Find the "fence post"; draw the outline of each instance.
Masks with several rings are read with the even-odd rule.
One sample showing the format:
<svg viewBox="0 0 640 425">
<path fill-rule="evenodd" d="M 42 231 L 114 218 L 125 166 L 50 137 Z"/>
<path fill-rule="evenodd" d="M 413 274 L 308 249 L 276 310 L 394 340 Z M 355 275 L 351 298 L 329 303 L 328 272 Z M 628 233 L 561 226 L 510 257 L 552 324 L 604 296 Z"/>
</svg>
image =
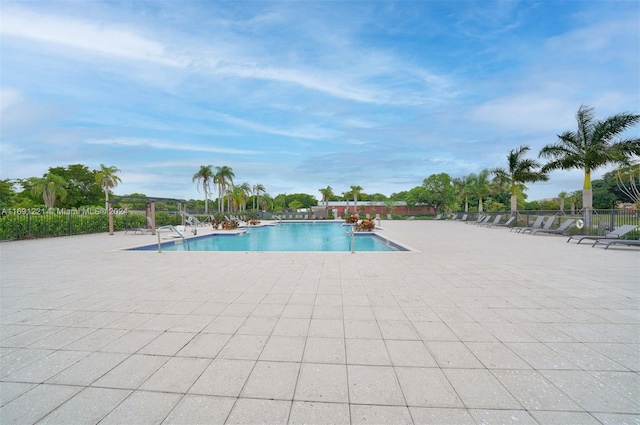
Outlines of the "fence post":
<svg viewBox="0 0 640 425">
<path fill-rule="evenodd" d="M 27 224 L 27 235 L 31 235 L 31 211 L 29 208 L 27 212 L 28 217 Z"/>
<path fill-rule="evenodd" d="M 72 212 L 70 209 L 69 214 L 68 231 L 68 235 L 71 236 L 72 234 Z"/>
</svg>

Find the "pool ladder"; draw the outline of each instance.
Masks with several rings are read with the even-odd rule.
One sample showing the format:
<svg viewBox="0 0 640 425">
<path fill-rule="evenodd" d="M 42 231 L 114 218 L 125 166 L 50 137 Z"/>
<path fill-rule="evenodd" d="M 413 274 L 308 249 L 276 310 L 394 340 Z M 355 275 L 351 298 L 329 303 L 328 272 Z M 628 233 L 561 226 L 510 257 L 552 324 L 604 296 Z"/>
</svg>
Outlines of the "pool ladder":
<svg viewBox="0 0 640 425">
<path fill-rule="evenodd" d="M 164 229 L 168 229 L 171 230 L 176 233 L 180 236 L 183 242 L 187 246 L 187 250 L 190 251 L 190 247 L 188 242 L 180 231 L 172 225 L 166 225 L 158 228 L 156 232 L 158 236 L 158 252 L 161 253 L 162 251 L 162 245 L 161 240 L 160 231 Z"/>
</svg>

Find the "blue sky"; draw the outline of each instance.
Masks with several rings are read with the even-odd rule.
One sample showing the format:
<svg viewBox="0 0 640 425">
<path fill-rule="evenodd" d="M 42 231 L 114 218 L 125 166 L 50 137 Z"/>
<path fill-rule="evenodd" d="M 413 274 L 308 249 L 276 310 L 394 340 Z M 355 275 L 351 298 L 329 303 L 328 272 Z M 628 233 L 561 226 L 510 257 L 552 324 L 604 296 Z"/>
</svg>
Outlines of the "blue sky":
<svg viewBox="0 0 640 425">
<path fill-rule="evenodd" d="M 263 184 L 269 194 L 304 192 L 320 197 L 319 189 L 330 185 L 337 194 L 357 184 L 367 193 L 389 194 L 419 186 L 428 175 L 445 172 L 456 178 L 488 168 L 505 166 L 508 150 L 528 144 L 534 157 L 543 145 L 557 141 L 557 134 L 576 127 L 574 115 L 582 103 L 593 106 L 598 119 L 622 112 L 640 112 L 640 3 L 636 1 L 332 1 L 236 2 L 182 1 L 99 2 L 81 1 L 13 2 L 4 0 L 0 6 L 1 178 L 18 178 L 43 175 L 49 167 L 80 163 L 96 169 L 101 163 L 120 168 L 122 183 L 114 190 L 118 194 L 140 192 L 153 196 L 203 199 L 191 178 L 201 165 L 230 166 L 238 183 Z M 544 198 L 582 188 L 582 172 L 576 170 L 552 172 L 550 182 L 529 184 L 529 199 Z M 606 169 L 593 173 L 597 179 Z"/>
</svg>

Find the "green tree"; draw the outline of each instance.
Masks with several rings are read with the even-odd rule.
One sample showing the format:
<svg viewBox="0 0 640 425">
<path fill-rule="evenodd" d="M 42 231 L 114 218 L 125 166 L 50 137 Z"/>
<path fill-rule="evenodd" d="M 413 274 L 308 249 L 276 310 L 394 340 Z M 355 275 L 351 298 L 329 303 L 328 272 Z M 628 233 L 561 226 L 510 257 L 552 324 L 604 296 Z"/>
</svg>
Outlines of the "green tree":
<svg viewBox="0 0 640 425">
<path fill-rule="evenodd" d="M 299 201 L 294 199 L 295 200 L 290 201 L 288 205 L 291 210 L 297 211 L 302 208 L 303 208 L 303 206 L 302 202 Z"/>
<path fill-rule="evenodd" d="M 431 206 L 438 212 L 447 211 L 451 206 L 455 204 L 456 198 L 456 192 L 451 177 L 445 173 L 438 174 L 433 174 L 424 179 L 422 186 L 425 192 L 424 195 L 426 204 Z"/>
<path fill-rule="evenodd" d="M 214 183 L 218 185 L 218 191 L 219 195 L 218 202 L 218 209 L 220 213 L 224 213 L 224 197 L 227 192 L 228 188 L 233 185 L 233 179 L 235 175 L 230 167 L 226 166 L 216 166 L 216 172 L 214 176 Z"/>
<path fill-rule="evenodd" d="M 547 181 L 549 177 L 544 173 L 538 171 L 540 164 L 532 159 L 524 158 L 525 154 L 530 150 L 529 146 L 524 145 L 512 150 L 507 156 L 507 168 L 496 168 L 491 171 L 495 176 L 498 184 L 506 187 L 509 191 L 511 195 L 510 200 L 510 208 L 513 215 L 517 210 L 517 202 L 519 190 L 526 183 L 530 182 Z"/>
<path fill-rule="evenodd" d="M 260 208 L 260 194 L 266 192 L 265 186 L 259 183 L 255 185 L 254 185 L 252 189 L 253 189 L 254 197 L 253 201 L 254 201 L 253 209 Z"/>
<path fill-rule="evenodd" d="M 585 216 L 589 227 L 591 220 L 591 210 L 593 206 L 593 195 L 591 181 L 591 172 L 603 166 L 610 164 L 626 164 L 631 157 L 640 155 L 640 139 L 636 138 L 619 139 L 620 135 L 629 128 L 640 122 L 640 115 L 625 113 L 617 114 L 600 121 L 595 120 L 594 109 L 582 104 L 576 115 L 578 130 L 565 132 L 558 136 L 559 142 L 547 145 L 541 149 L 539 156 L 551 160 L 541 168 L 543 172 L 555 170 L 580 169 L 584 170 L 583 199 L 583 207 L 587 212 Z"/>
<path fill-rule="evenodd" d="M 65 189 L 67 194 L 64 198 L 59 199 L 59 207 L 70 208 L 76 208 L 84 206 L 96 206 L 102 204 L 103 196 L 103 190 L 97 181 L 96 176 L 98 171 L 89 169 L 87 166 L 80 164 L 73 164 L 66 167 L 53 167 L 49 168 L 48 172 L 61 177 L 66 181 Z"/>
<path fill-rule="evenodd" d="M 325 188 L 319 190 L 322 195 L 322 200 L 324 204 L 324 207 L 327 208 L 328 206 L 328 202 L 334 195 L 333 190 L 330 185 Z"/>
<path fill-rule="evenodd" d="M 569 194 L 567 192 L 563 191 L 557 195 L 557 199 L 560 206 L 560 211 L 564 211 L 565 207 L 565 205 L 567 202 L 569 198 Z"/>
<path fill-rule="evenodd" d="M 208 204 L 209 196 L 211 192 L 211 184 L 214 178 L 214 173 L 211 165 L 200 166 L 200 168 L 197 173 L 194 174 L 192 178 L 192 182 L 197 182 L 197 186 L 198 192 L 201 185 L 203 190 L 205 197 L 205 214 L 209 213 L 208 212 Z"/>
<path fill-rule="evenodd" d="M 358 197 L 361 193 L 363 189 L 361 186 L 357 185 L 353 185 L 351 186 L 350 187 L 350 192 L 353 197 L 354 203 L 354 209 L 357 213 L 357 203 Z"/>
<path fill-rule="evenodd" d="M 62 177 L 52 173 L 48 173 L 41 178 L 31 178 L 31 186 L 32 194 L 37 197 L 42 196 L 45 205 L 49 208 L 53 208 L 57 199 L 64 200 L 68 194 L 66 188 L 67 183 Z"/>
<path fill-rule="evenodd" d="M 15 190 L 14 191 L 14 187 L 15 181 L 8 179 L 0 180 L 0 208 L 6 208 L 11 206 L 15 203 L 17 198 L 17 194 Z"/>
<path fill-rule="evenodd" d="M 592 181 L 593 203 L 593 207 L 597 209 L 611 209 L 615 207 L 617 201 L 619 200 L 615 193 L 616 186 L 615 181 L 599 179 Z"/>
<path fill-rule="evenodd" d="M 103 164 L 100 164 L 100 169 L 96 174 L 96 181 L 102 188 L 105 194 L 105 210 L 108 210 L 109 193 L 111 189 L 114 189 L 121 181 L 120 177 L 115 174 L 121 171 L 117 167 L 113 166 L 108 167 Z"/>
<path fill-rule="evenodd" d="M 490 182 L 489 177 L 490 173 L 488 169 L 484 169 L 476 175 L 474 173 L 472 176 L 472 180 L 470 188 L 470 193 L 472 193 L 478 197 L 478 212 L 483 212 L 483 200 L 490 192 Z"/>
</svg>

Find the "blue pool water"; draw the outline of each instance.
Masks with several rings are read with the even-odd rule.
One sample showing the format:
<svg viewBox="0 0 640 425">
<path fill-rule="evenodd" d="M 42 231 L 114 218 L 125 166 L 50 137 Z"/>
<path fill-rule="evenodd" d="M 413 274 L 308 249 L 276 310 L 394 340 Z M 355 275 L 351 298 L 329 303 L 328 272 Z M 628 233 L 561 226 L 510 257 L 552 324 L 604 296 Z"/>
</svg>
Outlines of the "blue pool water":
<svg viewBox="0 0 640 425">
<path fill-rule="evenodd" d="M 351 250 L 351 242 L 350 227 L 344 226 L 340 223 L 281 223 L 280 225 L 248 228 L 246 233 L 235 235 L 210 235 L 188 239 L 188 249 L 186 244 L 171 242 L 163 244 L 162 251 L 248 251 L 252 252 L 279 251 L 340 251 L 347 252 Z M 405 249 L 374 234 L 355 234 L 355 251 L 397 251 Z M 137 249 L 157 250 L 157 244 Z"/>
</svg>

